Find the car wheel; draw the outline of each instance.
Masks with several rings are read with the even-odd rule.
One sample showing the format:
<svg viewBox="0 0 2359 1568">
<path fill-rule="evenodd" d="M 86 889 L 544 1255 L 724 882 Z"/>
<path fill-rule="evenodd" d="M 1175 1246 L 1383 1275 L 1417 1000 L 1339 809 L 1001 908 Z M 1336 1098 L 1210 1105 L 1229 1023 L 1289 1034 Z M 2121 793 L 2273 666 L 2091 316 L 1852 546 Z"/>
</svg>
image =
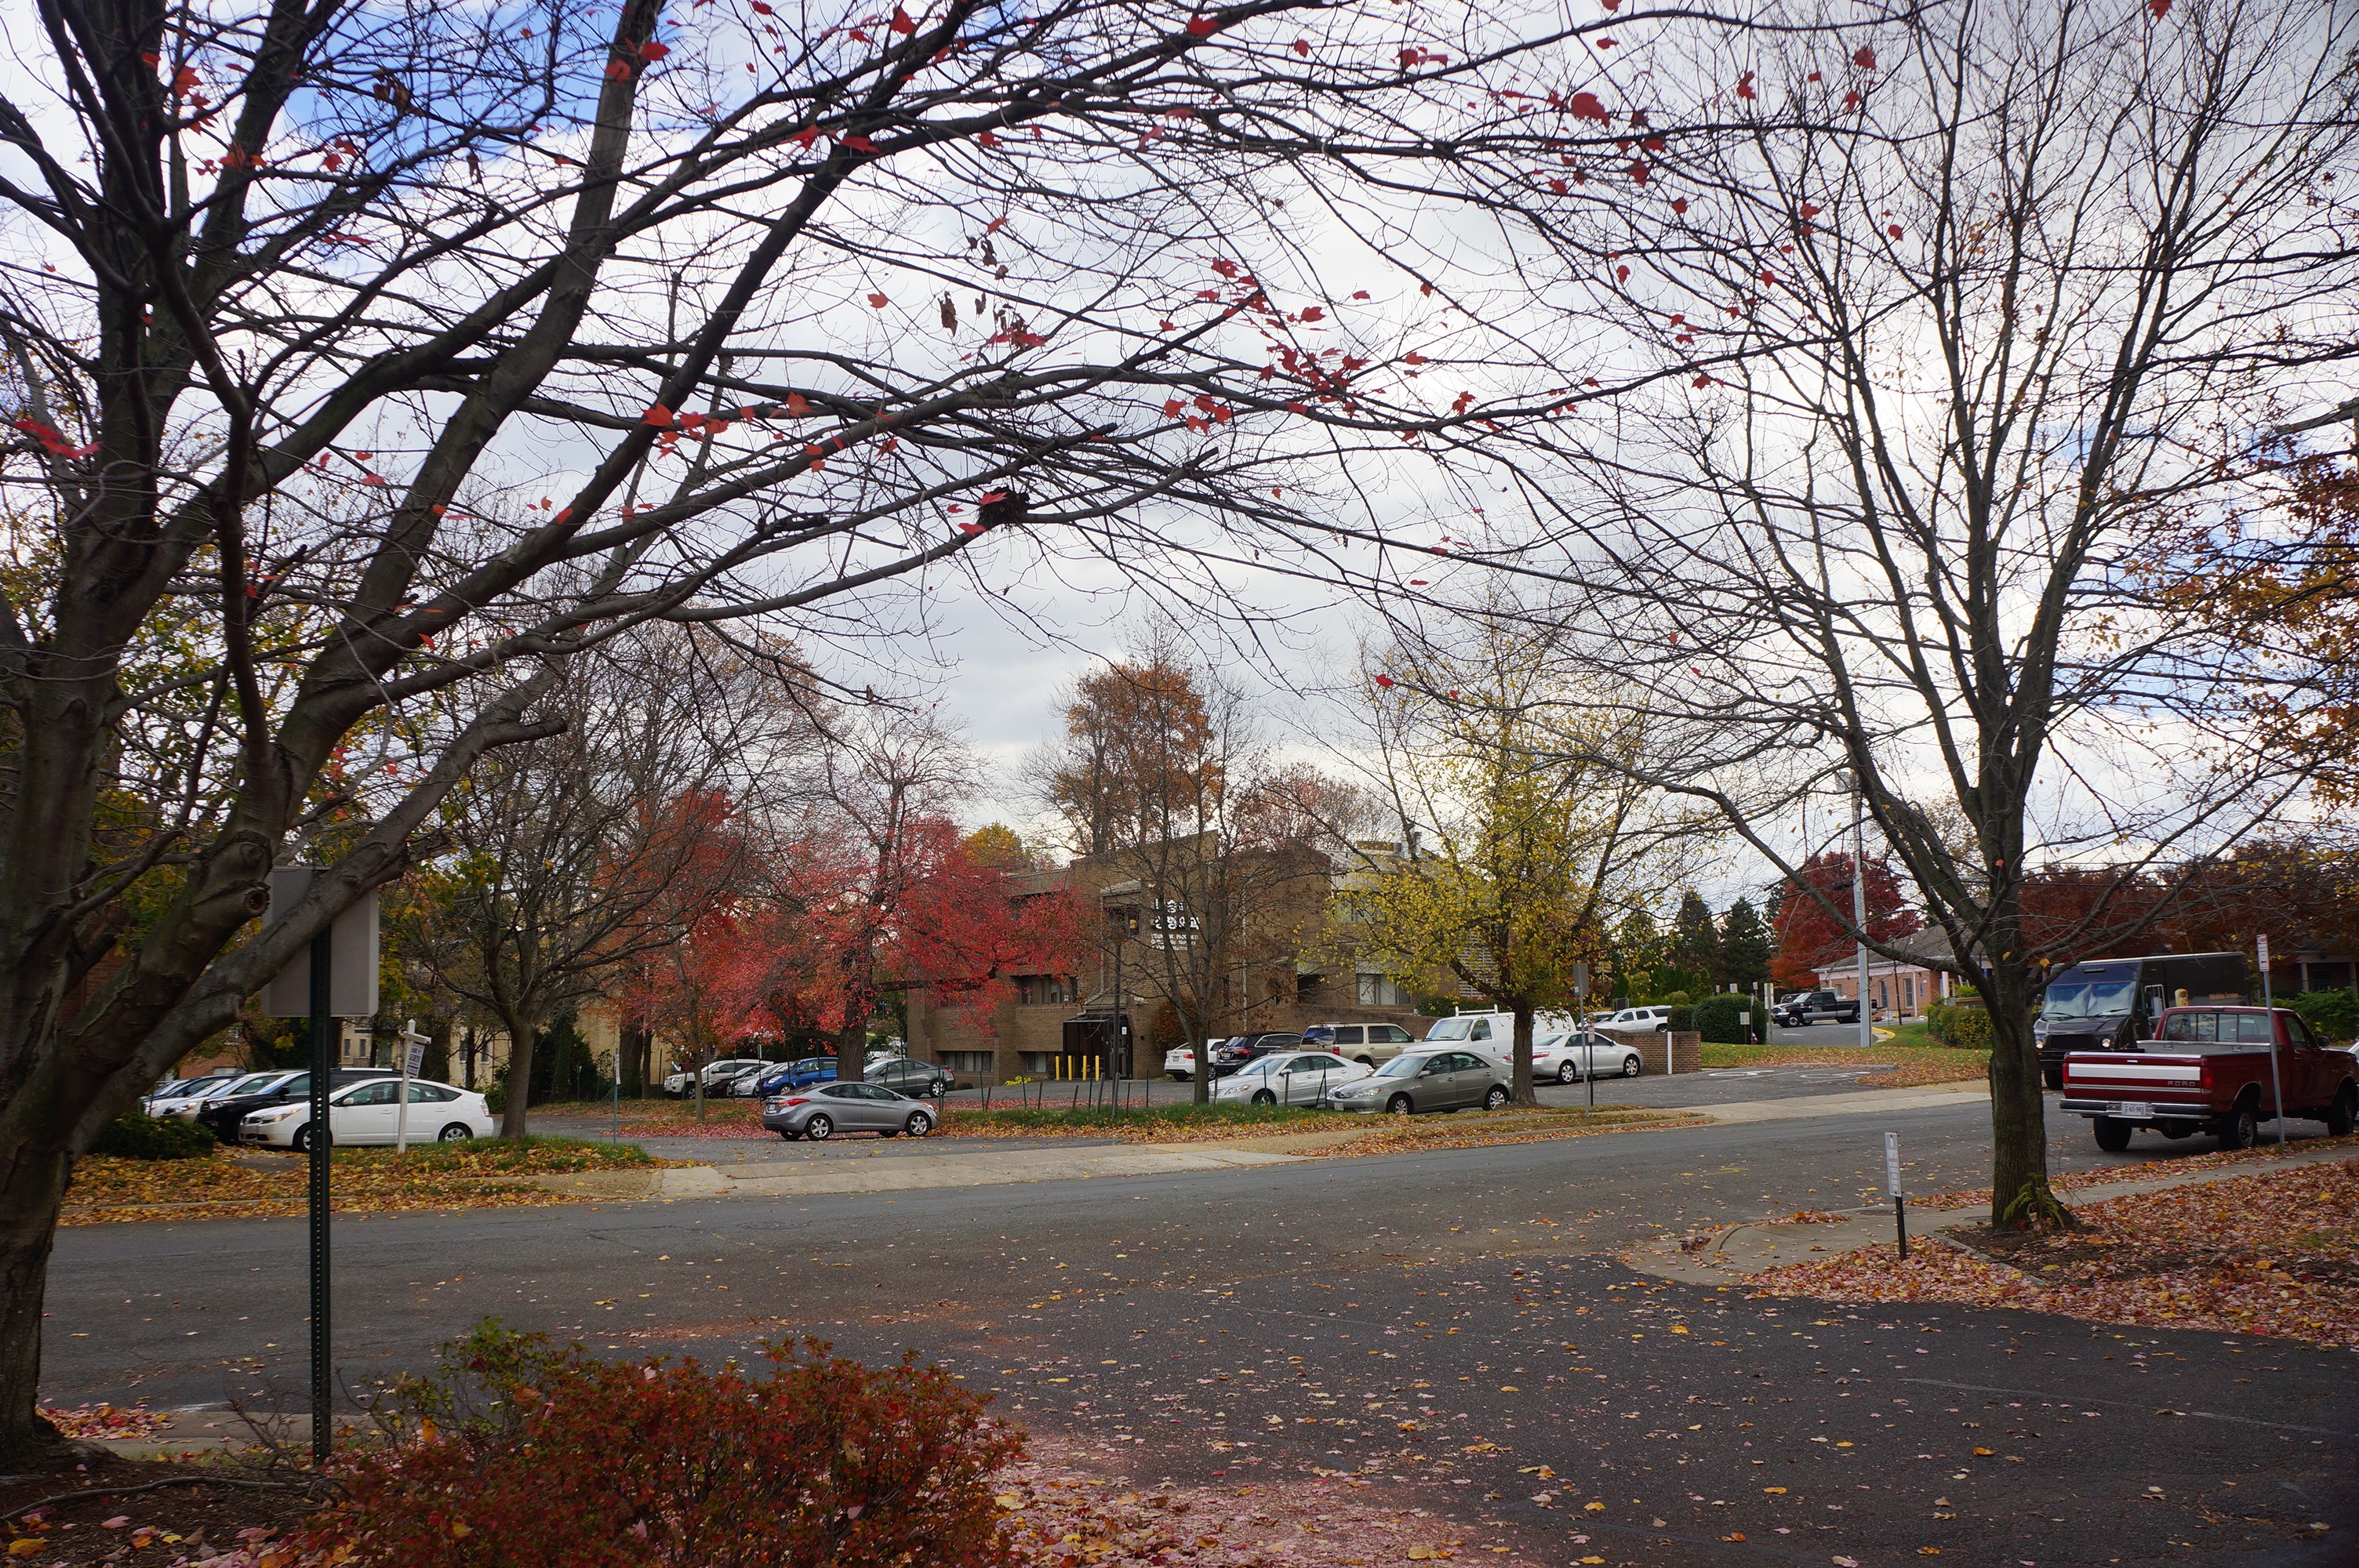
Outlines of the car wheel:
<svg viewBox="0 0 2359 1568">
<path fill-rule="evenodd" d="M 2048 1089 L 2060 1091 L 2063 1087 L 2063 1070 L 2060 1067 L 2042 1071 L 2042 1081 Z"/>
<path fill-rule="evenodd" d="M 1569 1085 L 1576 1081 L 1578 1074 L 1574 1063 L 1569 1059 L 1560 1065 L 1556 1076 L 1557 1082 L 1560 1085 Z"/>
<path fill-rule="evenodd" d="M 1641 1076 L 1642 1066 L 1641 1058 L 1635 1054 L 1624 1057 L 1620 1076 L 1626 1078 L 1634 1078 Z"/>
<path fill-rule="evenodd" d="M 813 1115 L 805 1124 L 804 1134 L 813 1141 L 824 1141 L 831 1137 L 833 1130 L 833 1125 L 831 1118 L 822 1113 Z"/>
<path fill-rule="evenodd" d="M 1356 1059 L 1357 1065 L 1369 1068 L 1373 1071 L 1376 1065 L 1371 1057 L 1364 1055 Z"/>
<path fill-rule="evenodd" d="M 950 1089 L 950 1086 L 946 1080 L 936 1079 L 929 1087 L 927 1092 L 930 1097 L 939 1101 L 945 1098 Z"/>
<path fill-rule="evenodd" d="M 2093 1129 L 2096 1143 L 2101 1150 L 2109 1153 L 2120 1153 L 2127 1151 L 2134 1127 L 2130 1122 L 2107 1116 L 2100 1116 L 2093 1119 Z"/>
<path fill-rule="evenodd" d="M 308 1153 L 312 1147 L 311 1130 L 308 1124 L 294 1132 L 290 1145 L 294 1152 L 300 1153 Z"/>
<path fill-rule="evenodd" d="M 878 1134 L 881 1138 L 889 1139 L 898 1137 L 900 1133 L 900 1129 L 895 1128 L 878 1129 Z"/>
<path fill-rule="evenodd" d="M 1505 1107 L 1512 1098 L 1510 1091 L 1504 1086 L 1494 1085 L 1485 1095 L 1483 1104 L 1485 1110 L 1495 1111 Z"/>
<path fill-rule="evenodd" d="M 2252 1100 L 2244 1100 L 2220 1119 L 2216 1129 L 2217 1142 L 2222 1150 L 2243 1150 L 2252 1147 L 2256 1139 L 2257 1119 Z"/>
<path fill-rule="evenodd" d="M 1413 1114 L 1414 1105 L 1410 1096 L 1405 1093 L 1397 1093 L 1389 1099 L 1386 1105 L 1387 1113 L 1405 1117 Z"/>
<path fill-rule="evenodd" d="M 799 1140 L 800 1136 L 799 1132 L 787 1129 L 777 1129 L 777 1132 L 782 1141 L 793 1141 Z"/>
<path fill-rule="evenodd" d="M 440 1141 L 448 1142 L 469 1141 L 474 1136 L 473 1129 L 466 1124 L 453 1122 L 443 1127 L 437 1135 Z"/>
<path fill-rule="evenodd" d="M 1256 1091 L 1251 1097 L 1251 1103 L 1256 1106 L 1264 1107 L 1274 1106 L 1276 1102 L 1276 1095 L 1271 1091 L 1265 1088 Z"/>
<path fill-rule="evenodd" d="M 935 1124 L 932 1116 L 929 1113 L 921 1110 L 911 1114 L 904 1129 L 912 1138 L 922 1138 L 929 1134 Z"/>
<path fill-rule="evenodd" d="M 2328 1133 L 2336 1137 L 2347 1136 L 2359 1127 L 2359 1088 L 2348 1082 L 2343 1085 L 2331 1104 L 2324 1119 Z"/>
</svg>

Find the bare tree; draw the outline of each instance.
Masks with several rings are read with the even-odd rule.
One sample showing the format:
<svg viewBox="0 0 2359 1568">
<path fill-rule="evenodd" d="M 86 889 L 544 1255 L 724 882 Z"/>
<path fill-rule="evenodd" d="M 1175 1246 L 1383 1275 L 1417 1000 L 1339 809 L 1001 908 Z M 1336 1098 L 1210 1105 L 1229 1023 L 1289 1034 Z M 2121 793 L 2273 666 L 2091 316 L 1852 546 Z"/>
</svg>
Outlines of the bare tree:
<svg viewBox="0 0 2359 1568">
<path fill-rule="evenodd" d="M 1418 30 L 1414 73 L 1343 15 L 1304 0 L 1259 0 L 1204 12 L 1171 0 L 1062 0 L 1019 14 L 963 0 L 874 21 L 721 7 L 440 6 L 38 0 L 0 114 L 0 188 L 12 243 L 0 296 L 11 440 L 0 475 L 12 567 L 0 619 L 6 782 L 0 838 L 0 1457 L 54 1446 L 34 1407 L 46 1257 L 72 1155 L 353 900 L 406 870 L 416 834 L 486 751 L 548 732 L 530 714 L 576 652 L 634 623 L 768 617 L 810 640 L 889 639 L 921 620 L 924 597 L 891 589 L 929 566 L 1021 558 L 1174 559 L 1161 524 L 1184 512 L 1195 536 L 1313 534 L 1289 494 L 1302 444 L 1261 438 L 1312 419 L 1343 452 L 1388 442 L 1423 406 L 1387 398 L 1364 370 L 1392 351 L 1333 335 L 1343 305 L 1297 262 L 1291 159 L 1430 155 L 1417 106 L 1457 100 L 1484 51 Z M 267 870 L 300 845 L 334 857 L 288 918 L 254 935 Z M 405 750 L 396 716 L 458 686 L 481 694 L 436 751 Z"/>
<path fill-rule="evenodd" d="M 438 817 L 439 841 L 447 847 L 417 872 L 418 890 L 393 931 L 403 950 L 424 960 L 445 989 L 497 1020 L 509 1039 L 504 1135 L 526 1135 L 538 1033 L 553 1019 L 593 996 L 636 959 L 676 943 L 741 885 L 762 859 L 764 820 L 781 807 L 779 783 L 805 760 L 814 732 L 806 685 L 787 659 L 751 662 L 711 634 L 658 625 L 609 643 L 567 666 L 562 682 L 534 708 L 536 719 L 563 724 L 559 733 L 493 752 L 450 795 Z"/>
<path fill-rule="evenodd" d="M 2359 16 L 2343 5 L 2210 0 L 2061 6 L 2003 0 L 1769 41 L 1666 26 L 1630 51 L 1652 71 L 1591 99 L 1584 116 L 1631 140 L 1629 168 L 1559 198 L 1526 168 L 1491 172 L 1574 277 L 1564 284 L 1611 418 L 1594 409 L 1512 431 L 1498 449 L 1521 475 L 1535 532 L 1500 522 L 1491 545 L 1564 589 L 1553 615 L 1582 633 L 1580 658 L 1657 730 L 1636 776 L 1713 806 L 1786 875 L 1848 830 L 1854 793 L 1991 1009 L 1995 1184 L 2005 1217 L 2053 1217 L 2031 1018 L 2044 966 L 2133 927 L 2103 898 L 2066 929 L 2026 930 L 2023 881 L 2036 860 L 2102 860 L 2126 877 L 2197 864 L 2284 807 L 2302 788 L 2302 759 L 2258 742 L 2243 694 L 2272 675 L 2246 625 L 2214 600 L 2167 591 L 2169 544 L 2267 487 L 2268 412 L 2352 358 L 2347 306 L 2359 279 L 2346 171 L 2358 130 L 2351 59 Z M 1684 115 L 1662 103 L 1665 78 L 1717 82 L 1717 113 Z M 1854 937 L 1849 903 L 1813 897 Z"/>
</svg>

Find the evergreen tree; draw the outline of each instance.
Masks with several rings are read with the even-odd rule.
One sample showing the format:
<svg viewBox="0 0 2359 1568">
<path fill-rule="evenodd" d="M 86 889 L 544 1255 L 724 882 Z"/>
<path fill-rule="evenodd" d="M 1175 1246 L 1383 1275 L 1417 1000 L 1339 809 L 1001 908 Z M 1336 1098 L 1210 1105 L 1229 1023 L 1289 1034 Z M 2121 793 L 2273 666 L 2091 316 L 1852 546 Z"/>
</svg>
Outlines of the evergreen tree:
<svg viewBox="0 0 2359 1568">
<path fill-rule="evenodd" d="M 1767 978 L 1772 946 L 1769 928 L 1746 897 L 1738 897 L 1722 918 L 1719 946 L 1723 980 L 1733 983 L 1748 991 Z"/>
<path fill-rule="evenodd" d="M 1700 984 L 1701 990 L 1716 989 L 1723 979 L 1720 935 L 1710 906 L 1698 892 L 1690 889 L 1683 894 L 1676 917 L 1671 940 L 1672 964 Z"/>
</svg>

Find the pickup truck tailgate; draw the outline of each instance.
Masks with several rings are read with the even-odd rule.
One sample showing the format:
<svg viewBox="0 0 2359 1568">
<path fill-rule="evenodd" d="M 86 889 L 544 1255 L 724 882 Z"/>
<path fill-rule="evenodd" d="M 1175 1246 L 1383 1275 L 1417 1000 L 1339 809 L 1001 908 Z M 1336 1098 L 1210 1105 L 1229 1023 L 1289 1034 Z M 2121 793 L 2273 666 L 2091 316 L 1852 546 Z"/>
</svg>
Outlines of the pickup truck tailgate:
<svg viewBox="0 0 2359 1568">
<path fill-rule="evenodd" d="M 2202 1056 L 2143 1054 L 2077 1053 L 2066 1058 L 2061 1111 L 2071 1114 L 2098 1115 L 2141 1120 L 2159 1115 L 2201 1118 L 2208 1109 L 2209 1094 Z"/>
</svg>

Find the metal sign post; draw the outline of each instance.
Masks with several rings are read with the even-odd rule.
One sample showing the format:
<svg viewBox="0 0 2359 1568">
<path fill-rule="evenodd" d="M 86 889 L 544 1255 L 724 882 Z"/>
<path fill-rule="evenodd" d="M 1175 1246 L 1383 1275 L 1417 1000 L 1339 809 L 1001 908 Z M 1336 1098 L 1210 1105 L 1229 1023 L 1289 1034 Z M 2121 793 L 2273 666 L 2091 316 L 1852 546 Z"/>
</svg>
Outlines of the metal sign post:
<svg viewBox="0 0 2359 1568">
<path fill-rule="evenodd" d="M 310 1058 L 309 1126 L 310 1374 L 312 1456 L 315 1466 L 325 1466 L 332 1447 L 332 1295 L 330 1286 L 331 1156 L 332 1135 L 328 1100 L 337 1057 L 332 1033 L 340 1017 L 373 1017 L 378 1002 L 378 902 L 373 890 L 346 909 L 264 989 L 264 1008 L 271 1016 L 308 1018 Z M 282 867 L 269 872 L 270 905 L 265 926 L 279 924 L 309 892 L 315 868 Z"/>
<path fill-rule="evenodd" d="M 2285 1119 L 2278 1058 L 2277 1032 L 2273 999 L 2269 941 L 2265 934 L 2257 936 L 2257 952 L 2268 1033 L 2269 1057 L 2277 1127 L 2277 1140 L 2281 1146 L 2286 1142 Z"/>
<path fill-rule="evenodd" d="M 330 1240 L 332 1132 L 329 1097 L 335 1055 L 332 1041 L 331 995 L 334 943 L 332 926 L 313 938 L 310 945 L 310 1048 L 308 1197 L 310 1283 L 310 1368 L 312 1458 L 315 1467 L 323 1468 L 329 1460 L 332 1438 Z"/>
<path fill-rule="evenodd" d="M 1899 1141 L 1897 1132 L 1887 1132 L 1885 1136 L 1888 1193 L 1893 1202 L 1899 1257 L 1904 1262 L 1908 1257 L 1908 1239 L 1905 1218 L 1905 1200 L 1902 1193 Z"/>
<path fill-rule="evenodd" d="M 1578 1038 L 1582 1041 L 1583 1052 L 1583 1076 L 1588 1109 L 1593 1110 L 1595 1107 L 1594 1072 L 1596 1065 L 1594 1060 L 1595 1042 L 1586 1012 L 1586 999 L 1591 978 L 1589 966 L 1585 963 L 1577 963 L 1571 967 L 1576 1000 L 1575 1016 Z"/>
</svg>

